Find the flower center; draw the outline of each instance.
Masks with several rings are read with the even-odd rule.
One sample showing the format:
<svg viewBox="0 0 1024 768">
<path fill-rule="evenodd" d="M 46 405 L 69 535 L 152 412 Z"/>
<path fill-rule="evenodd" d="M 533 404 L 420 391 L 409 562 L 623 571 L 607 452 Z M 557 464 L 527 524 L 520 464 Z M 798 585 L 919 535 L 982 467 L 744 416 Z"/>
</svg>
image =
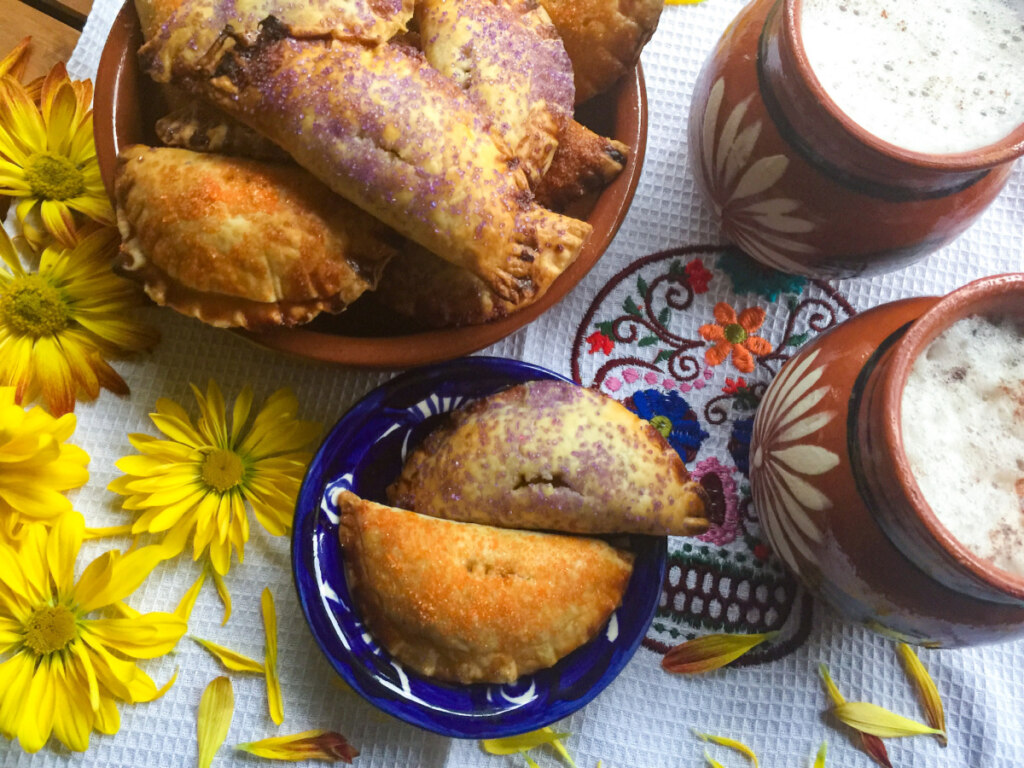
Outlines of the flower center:
<svg viewBox="0 0 1024 768">
<path fill-rule="evenodd" d="M 225 449 L 216 449 L 207 455 L 202 465 L 202 479 L 209 486 L 221 493 L 228 491 L 241 483 L 244 475 L 244 466 L 240 457 L 232 451 Z"/>
<path fill-rule="evenodd" d="M 37 274 L 30 274 L 15 278 L 0 295 L 0 321 L 20 334 L 38 337 L 58 333 L 68 326 L 70 319 L 68 308 L 59 291 Z"/>
<path fill-rule="evenodd" d="M 25 165 L 24 174 L 34 196 L 42 199 L 62 201 L 85 193 L 85 178 L 81 170 L 74 165 L 68 158 L 50 153 L 39 153 L 31 156 Z"/>
<path fill-rule="evenodd" d="M 74 614 L 65 606 L 47 606 L 35 609 L 25 624 L 25 644 L 39 655 L 45 655 L 62 650 L 77 637 L 77 633 Z"/>
<path fill-rule="evenodd" d="M 649 421 L 658 431 L 663 437 L 668 438 L 672 430 L 672 423 L 670 419 L 663 415 L 654 415 Z"/>
<path fill-rule="evenodd" d="M 739 344 L 747 340 L 748 334 L 746 330 L 739 323 L 732 323 L 725 326 L 724 331 L 725 338 L 731 343 L 735 344 Z"/>
</svg>

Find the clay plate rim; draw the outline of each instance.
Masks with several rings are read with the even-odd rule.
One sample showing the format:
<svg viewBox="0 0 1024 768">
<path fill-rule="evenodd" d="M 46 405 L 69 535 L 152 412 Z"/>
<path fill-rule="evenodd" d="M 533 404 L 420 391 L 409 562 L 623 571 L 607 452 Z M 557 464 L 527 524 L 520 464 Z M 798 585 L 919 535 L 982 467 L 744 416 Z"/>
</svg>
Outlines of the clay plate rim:
<svg viewBox="0 0 1024 768">
<path fill-rule="evenodd" d="M 921 521 L 937 543 L 979 580 L 1018 600 L 1024 600 L 1024 578 L 996 566 L 975 554 L 957 540 L 940 521 L 925 499 L 913 475 L 903 447 L 902 432 L 902 394 L 915 359 L 931 342 L 953 323 L 970 315 L 992 313 L 1012 313 L 1024 319 L 1024 273 L 1009 273 L 981 278 L 965 285 L 942 298 L 915 321 L 898 346 L 891 361 L 889 374 L 885 381 L 881 404 L 884 412 L 894 415 L 886 421 L 883 438 L 896 462 L 894 470 L 907 498 L 912 499 Z"/>
<path fill-rule="evenodd" d="M 575 262 L 555 281 L 544 296 L 534 304 L 506 318 L 486 324 L 453 329 L 425 330 L 390 336 L 359 336 L 330 333 L 304 327 L 256 333 L 238 330 L 239 334 L 264 347 L 303 358 L 366 368 L 389 369 L 406 368 L 463 356 L 495 343 L 528 324 L 564 297 L 591 269 L 609 245 L 625 217 L 636 190 L 645 156 L 648 123 L 646 87 L 640 64 L 613 89 L 592 99 L 583 108 L 594 109 L 607 105 L 614 113 L 612 137 L 630 146 L 632 151 L 620 176 L 601 193 L 586 219 L 594 228 Z M 138 68 L 136 52 L 143 39 L 134 6 L 129 1 L 119 11 L 103 49 L 95 82 L 94 129 L 100 172 L 111 197 L 118 149 L 136 143 L 146 143 L 153 130 L 143 121 L 147 110 L 158 96 L 157 84 L 148 82 Z"/>
</svg>

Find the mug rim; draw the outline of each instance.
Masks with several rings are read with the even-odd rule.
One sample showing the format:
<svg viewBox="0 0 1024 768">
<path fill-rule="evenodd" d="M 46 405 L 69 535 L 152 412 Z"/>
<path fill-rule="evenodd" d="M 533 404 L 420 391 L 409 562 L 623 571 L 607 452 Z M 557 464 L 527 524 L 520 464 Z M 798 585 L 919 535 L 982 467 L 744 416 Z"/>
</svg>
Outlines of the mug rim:
<svg viewBox="0 0 1024 768">
<path fill-rule="evenodd" d="M 923 313 L 910 327 L 894 350 L 882 388 L 881 405 L 883 413 L 892 414 L 884 423 L 883 440 L 884 448 L 893 459 L 892 471 L 910 508 L 935 542 L 977 581 L 1014 600 L 1024 601 L 1024 574 L 1017 575 L 976 554 L 957 539 L 941 521 L 925 498 L 910 467 L 903 445 L 902 410 L 903 392 L 914 362 L 931 342 L 954 323 L 969 316 L 986 313 L 995 310 L 1002 314 L 1012 311 L 1024 321 L 1024 273 L 1007 273 L 980 278 L 952 291 Z"/>
<path fill-rule="evenodd" d="M 811 65 L 802 41 L 802 0 L 778 0 L 783 4 L 782 33 L 789 47 L 805 85 L 816 98 L 824 110 L 854 139 L 876 152 L 893 160 L 929 170 L 952 171 L 980 171 L 1010 162 L 1024 155 L 1024 122 L 996 142 L 969 150 L 955 153 L 932 153 L 910 150 L 882 139 L 864 128 L 841 109 L 824 88 Z"/>
</svg>

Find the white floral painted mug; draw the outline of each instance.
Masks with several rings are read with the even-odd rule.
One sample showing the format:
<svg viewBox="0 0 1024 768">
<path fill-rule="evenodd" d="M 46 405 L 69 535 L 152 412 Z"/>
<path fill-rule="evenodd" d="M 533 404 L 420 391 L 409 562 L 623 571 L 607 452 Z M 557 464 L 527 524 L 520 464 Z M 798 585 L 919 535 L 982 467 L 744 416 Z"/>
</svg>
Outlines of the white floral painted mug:
<svg viewBox="0 0 1024 768">
<path fill-rule="evenodd" d="M 753 0 L 730 24 L 707 61 L 696 84 L 689 120 L 689 155 L 699 188 L 727 238 L 762 263 L 785 272 L 827 278 L 868 275 L 902 268 L 951 241 L 970 225 L 1004 187 L 1014 160 L 1024 154 L 1024 124 L 1001 140 L 978 149 L 950 154 L 931 154 L 903 149 L 868 132 L 839 109 L 823 88 L 808 61 L 801 30 L 803 0 Z"/>
<path fill-rule="evenodd" d="M 906 450 L 903 436 L 904 408 L 911 419 L 927 411 L 904 399 L 904 389 L 914 362 L 944 330 L 960 319 L 973 315 L 1010 316 L 1024 329 L 1024 272 L 980 279 L 942 298 L 926 297 L 899 300 L 859 314 L 810 342 L 783 367 L 766 392 L 756 414 L 750 448 L 750 474 L 753 503 L 770 546 L 805 585 L 845 617 L 911 643 L 949 647 L 1005 641 L 1024 637 L 1024 577 L 975 553 L 954 536 L 927 501 Z M 952 449 L 929 472 L 962 473 L 962 450 Z M 1024 382 L 1013 381 L 1009 395 L 1017 398 L 1017 413 L 1024 412 Z M 1015 464 L 1010 452 L 1000 452 L 1000 461 L 1024 480 L 1024 466 Z M 972 491 L 971 498 L 954 507 L 958 512 L 968 506 L 982 509 Z M 962 375 L 958 362 L 952 369 L 954 378 Z M 1008 492 L 1021 495 L 1021 481 Z M 941 431 L 953 425 L 936 424 Z"/>
</svg>

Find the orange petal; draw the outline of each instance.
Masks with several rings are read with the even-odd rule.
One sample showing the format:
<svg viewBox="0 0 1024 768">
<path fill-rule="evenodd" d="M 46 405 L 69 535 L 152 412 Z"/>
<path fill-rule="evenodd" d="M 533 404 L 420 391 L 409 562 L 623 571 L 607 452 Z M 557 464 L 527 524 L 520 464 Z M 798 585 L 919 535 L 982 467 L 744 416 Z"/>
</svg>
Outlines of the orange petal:
<svg viewBox="0 0 1024 768">
<path fill-rule="evenodd" d="M 670 649 L 662 659 L 662 666 L 666 671 L 681 674 L 688 674 L 706 672 L 725 666 L 765 641 L 777 635 L 777 631 L 758 634 L 710 634 L 685 642 Z"/>
<path fill-rule="evenodd" d="M 733 308 L 727 302 L 718 302 L 714 308 L 714 316 L 717 322 L 722 325 L 727 325 L 737 323 L 737 317 Z"/>
<path fill-rule="evenodd" d="M 768 354 L 772 351 L 772 345 L 764 338 L 756 336 L 750 336 L 743 342 L 743 346 L 755 355 L 762 356 Z"/>
<path fill-rule="evenodd" d="M 733 359 L 733 365 L 739 370 L 745 373 L 751 373 L 754 369 L 754 361 L 753 357 L 745 347 L 739 344 L 732 345 Z"/>
<path fill-rule="evenodd" d="M 713 347 L 708 349 L 705 354 L 706 361 L 709 365 L 714 366 L 721 364 L 726 360 L 733 346 L 730 342 L 722 340 Z"/>
<path fill-rule="evenodd" d="M 0 76 L 9 75 L 15 79 L 20 81 L 28 61 L 27 51 L 31 40 L 31 36 L 27 36 L 20 41 L 9 53 L 0 60 Z"/>
<path fill-rule="evenodd" d="M 746 330 L 748 334 L 752 334 L 760 328 L 763 323 L 766 316 L 765 310 L 759 307 L 750 307 L 741 312 L 738 319 L 738 323 Z"/>
<path fill-rule="evenodd" d="M 722 326 L 715 324 L 708 324 L 700 326 L 699 330 L 699 334 L 705 339 L 709 341 L 720 342 L 725 340 L 724 329 Z"/>
</svg>

